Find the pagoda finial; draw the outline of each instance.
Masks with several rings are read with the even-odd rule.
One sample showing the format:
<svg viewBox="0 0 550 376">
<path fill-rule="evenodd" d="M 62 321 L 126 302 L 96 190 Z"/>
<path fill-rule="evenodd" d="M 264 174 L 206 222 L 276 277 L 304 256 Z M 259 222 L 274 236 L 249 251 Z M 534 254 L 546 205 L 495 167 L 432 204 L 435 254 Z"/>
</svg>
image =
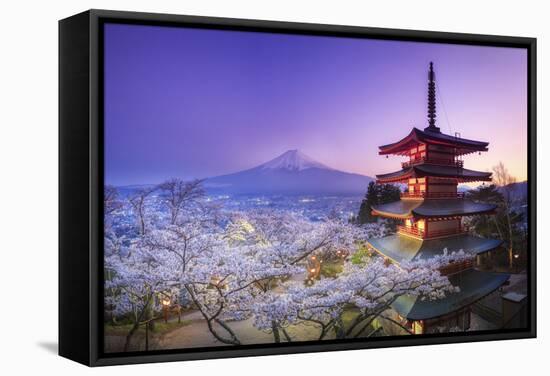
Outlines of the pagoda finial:
<svg viewBox="0 0 550 376">
<path fill-rule="evenodd" d="M 430 62 L 429 68 L 428 83 L 428 120 L 429 126 L 425 130 L 436 132 L 440 132 L 439 128 L 435 126 L 436 116 L 436 93 L 435 78 L 435 74 L 433 68 L 433 62 Z"/>
</svg>

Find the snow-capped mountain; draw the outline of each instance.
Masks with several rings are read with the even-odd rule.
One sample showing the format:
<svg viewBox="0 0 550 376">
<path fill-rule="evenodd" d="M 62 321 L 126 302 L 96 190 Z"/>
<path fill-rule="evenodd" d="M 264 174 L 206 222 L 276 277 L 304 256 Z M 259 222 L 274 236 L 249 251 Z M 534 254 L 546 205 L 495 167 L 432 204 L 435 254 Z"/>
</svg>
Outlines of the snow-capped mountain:
<svg viewBox="0 0 550 376">
<path fill-rule="evenodd" d="M 331 169 L 331 168 L 321 163 L 316 161 L 298 150 L 290 150 L 275 158 L 257 167 L 263 169 L 285 169 L 291 171 L 301 171 L 310 168 Z"/>
<path fill-rule="evenodd" d="M 210 178 L 205 181 L 205 187 L 211 191 L 223 191 L 235 194 L 289 194 L 293 195 L 308 194 L 312 195 L 323 194 L 348 195 L 365 194 L 368 183 L 374 179 L 367 176 L 340 171 L 327 166 L 306 155 L 298 150 L 290 150 L 265 163 L 250 169 L 231 174 Z"/>
</svg>

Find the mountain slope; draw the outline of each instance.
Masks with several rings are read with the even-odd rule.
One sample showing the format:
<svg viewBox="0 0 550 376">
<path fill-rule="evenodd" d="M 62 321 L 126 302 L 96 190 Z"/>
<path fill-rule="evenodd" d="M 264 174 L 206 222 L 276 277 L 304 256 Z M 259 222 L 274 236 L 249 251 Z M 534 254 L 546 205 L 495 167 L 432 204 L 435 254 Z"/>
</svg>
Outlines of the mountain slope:
<svg viewBox="0 0 550 376">
<path fill-rule="evenodd" d="M 205 181 L 206 190 L 224 192 L 236 194 L 288 194 L 292 195 L 307 194 L 314 195 L 323 194 L 346 195 L 364 194 L 369 182 L 374 180 L 367 176 L 340 171 L 329 167 L 317 161 L 297 150 L 289 150 L 278 157 L 256 167 L 236 173 L 210 178 Z"/>
</svg>

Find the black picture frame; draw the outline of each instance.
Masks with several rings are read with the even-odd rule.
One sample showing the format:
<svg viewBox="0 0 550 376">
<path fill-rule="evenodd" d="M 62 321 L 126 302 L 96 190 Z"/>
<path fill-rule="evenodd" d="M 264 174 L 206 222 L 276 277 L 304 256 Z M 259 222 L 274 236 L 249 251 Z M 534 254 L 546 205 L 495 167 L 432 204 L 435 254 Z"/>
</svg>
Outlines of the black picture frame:
<svg viewBox="0 0 550 376">
<path fill-rule="evenodd" d="M 536 38 L 451 33 L 298 23 L 99 10 L 89 10 L 59 22 L 59 355 L 90 366 L 265 355 L 360 349 L 528 338 L 536 338 Z M 103 334 L 102 268 L 103 123 L 102 24 L 109 22 L 219 29 L 310 35 L 327 35 L 343 37 L 526 48 L 528 56 L 528 160 L 529 240 L 530 258 L 528 268 L 529 326 L 523 329 L 397 337 L 384 337 L 372 339 L 292 343 L 276 345 L 244 345 L 237 347 L 209 348 L 106 354 L 102 350 Z"/>
</svg>

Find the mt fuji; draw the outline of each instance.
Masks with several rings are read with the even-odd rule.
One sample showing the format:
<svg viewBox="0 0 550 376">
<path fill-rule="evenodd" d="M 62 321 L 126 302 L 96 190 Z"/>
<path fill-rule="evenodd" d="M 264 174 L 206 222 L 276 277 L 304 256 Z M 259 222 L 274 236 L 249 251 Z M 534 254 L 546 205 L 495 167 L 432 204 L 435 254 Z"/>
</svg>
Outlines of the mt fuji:
<svg viewBox="0 0 550 376">
<path fill-rule="evenodd" d="M 337 170 L 317 161 L 298 150 L 290 150 L 267 162 L 253 168 L 230 174 L 206 179 L 205 188 L 210 191 L 216 191 L 237 194 L 264 194 L 313 195 L 361 195 L 365 193 L 368 185 L 373 179 L 367 176 Z"/>
<path fill-rule="evenodd" d="M 311 168 L 328 169 L 332 170 L 331 168 L 315 160 L 296 149 L 294 150 L 290 150 L 275 158 L 257 167 L 263 169 L 273 169 L 271 170 L 282 169 L 292 171 L 300 171 L 305 170 Z"/>
</svg>

